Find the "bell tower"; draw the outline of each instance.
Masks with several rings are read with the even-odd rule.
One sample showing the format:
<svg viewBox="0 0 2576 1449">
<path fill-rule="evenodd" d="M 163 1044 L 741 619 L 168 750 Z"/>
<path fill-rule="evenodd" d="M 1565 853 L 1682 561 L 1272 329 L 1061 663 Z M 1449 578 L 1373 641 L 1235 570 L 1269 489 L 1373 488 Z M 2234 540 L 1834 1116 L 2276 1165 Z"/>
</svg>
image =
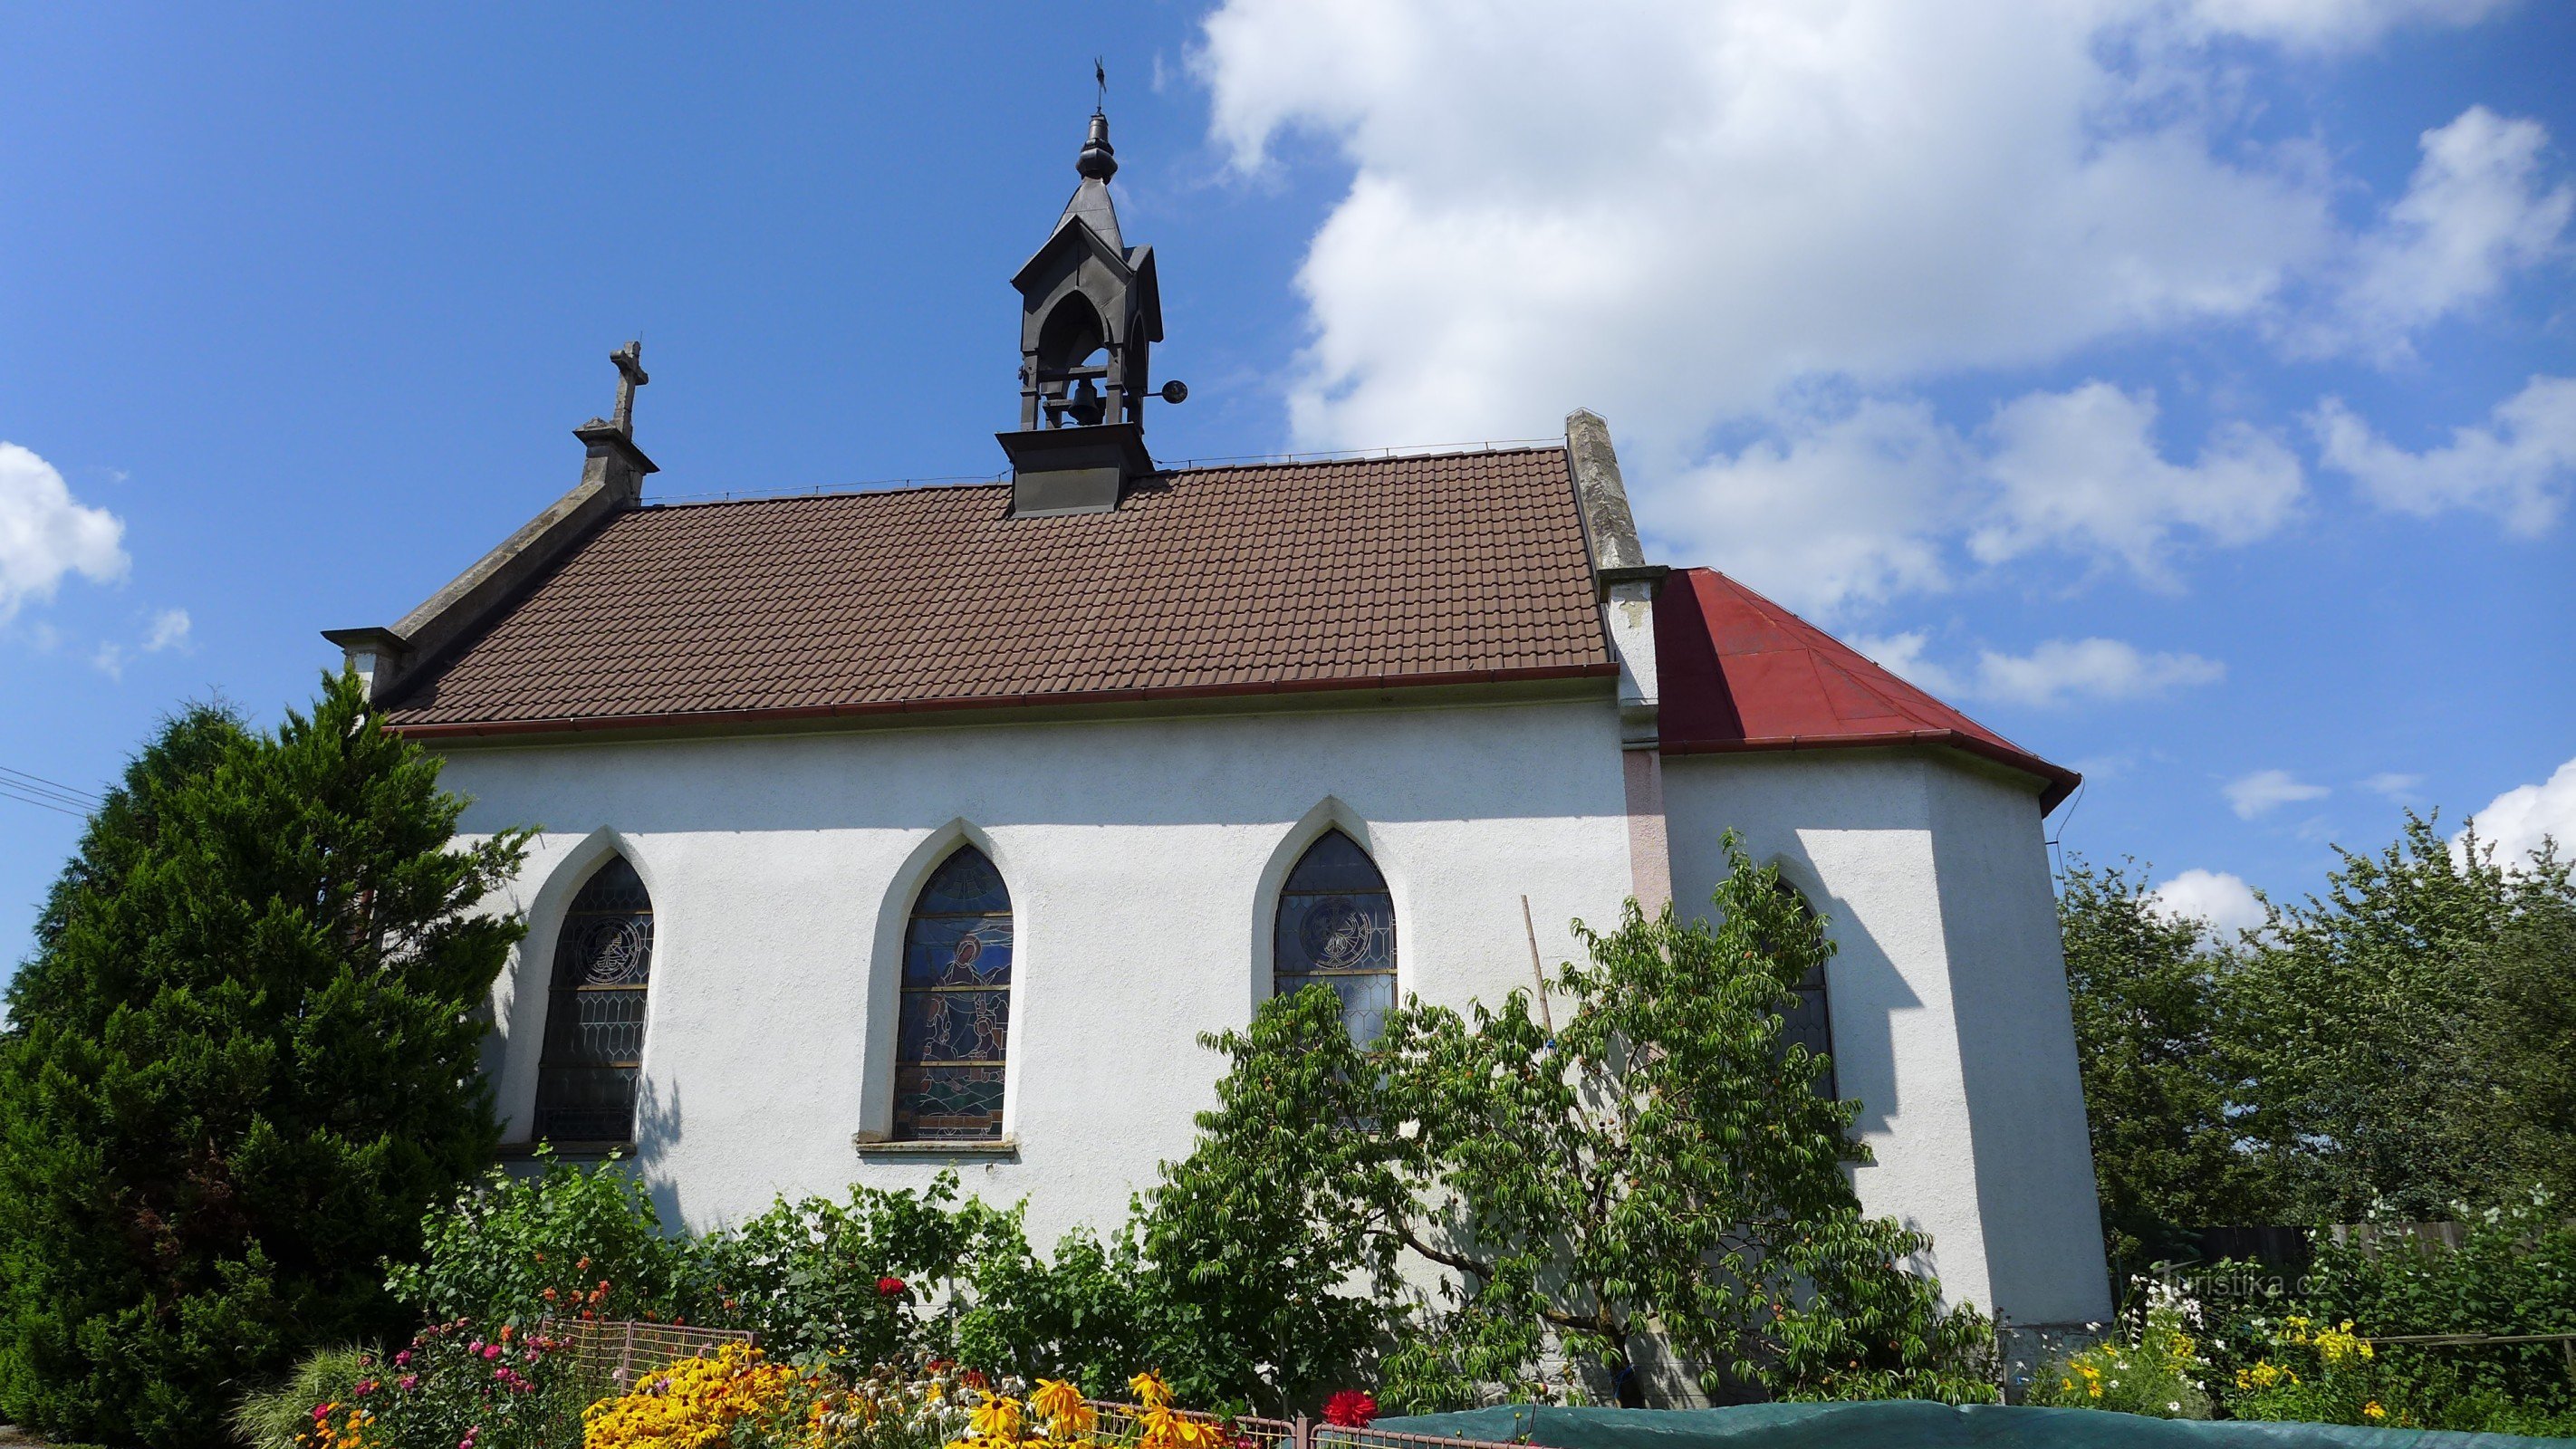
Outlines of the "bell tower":
<svg viewBox="0 0 2576 1449">
<path fill-rule="evenodd" d="M 1080 182 L 1047 240 L 1011 279 L 1022 300 L 1019 428 L 996 435 L 1012 463 L 1016 518 L 1114 510 L 1127 483 L 1157 471 L 1141 437 L 1152 346 L 1163 336 L 1152 248 L 1125 245 L 1107 184 L 1118 169 L 1105 114 L 1096 110 L 1075 166 Z M 1178 403 L 1187 390 L 1173 382 L 1160 395 Z"/>
</svg>

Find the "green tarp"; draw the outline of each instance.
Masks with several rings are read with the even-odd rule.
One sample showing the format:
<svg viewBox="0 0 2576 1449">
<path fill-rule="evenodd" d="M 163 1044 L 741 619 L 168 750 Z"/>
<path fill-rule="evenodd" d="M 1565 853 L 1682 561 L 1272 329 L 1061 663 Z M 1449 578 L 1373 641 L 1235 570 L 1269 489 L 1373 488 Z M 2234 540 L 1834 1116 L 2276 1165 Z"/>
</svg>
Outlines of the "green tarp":
<svg viewBox="0 0 2576 1449">
<path fill-rule="evenodd" d="M 1813 1404 L 1763 1404 L 1699 1410 L 1632 1410 L 1521 1405 L 1436 1415 L 1379 1419 L 1376 1430 L 1498 1442 L 1523 1442 L 1558 1449 L 2541 1449 L 2565 1449 L 2576 1440 L 2501 1435 L 2287 1423 L 2173 1421 L 2096 1410 L 1975 1405 L 1960 1407 L 1916 1401 Z"/>
</svg>

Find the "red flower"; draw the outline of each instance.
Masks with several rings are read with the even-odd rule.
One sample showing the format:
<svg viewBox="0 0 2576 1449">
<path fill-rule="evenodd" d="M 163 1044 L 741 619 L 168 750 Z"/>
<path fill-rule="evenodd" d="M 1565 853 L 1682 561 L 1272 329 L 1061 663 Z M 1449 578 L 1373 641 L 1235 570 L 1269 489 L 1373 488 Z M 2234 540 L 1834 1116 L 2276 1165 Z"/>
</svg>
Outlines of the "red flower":
<svg viewBox="0 0 2576 1449">
<path fill-rule="evenodd" d="M 907 1288 L 905 1281 L 898 1277 L 884 1276 L 877 1281 L 876 1288 L 881 1296 L 891 1297 L 903 1294 Z"/>
<path fill-rule="evenodd" d="M 1324 1403 L 1323 1416 L 1328 1424 L 1339 1427 L 1354 1428 L 1367 1428 L 1374 1419 L 1378 1406 L 1372 1395 L 1364 1391 L 1344 1390 L 1332 1394 Z"/>
</svg>

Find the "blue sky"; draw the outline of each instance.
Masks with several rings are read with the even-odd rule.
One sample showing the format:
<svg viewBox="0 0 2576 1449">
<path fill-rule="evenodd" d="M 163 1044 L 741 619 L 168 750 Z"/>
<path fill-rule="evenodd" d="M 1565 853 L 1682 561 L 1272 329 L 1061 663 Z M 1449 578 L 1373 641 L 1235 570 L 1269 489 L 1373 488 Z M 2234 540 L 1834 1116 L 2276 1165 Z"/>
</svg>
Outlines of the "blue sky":
<svg viewBox="0 0 2576 1449">
<path fill-rule="evenodd" d="M 2480 812 L 2513 841 L 2576 833 L 2576 527 L 2565 504 L 2576 479 L 2576 10 L 2474 0 L 2100 0 L 2088 5 L 1733 4 L 1469 5 L 1239 1 L 1209 6 L 810 9 L 17 7 L 0 18 L 0 767 L 95 792 L 175 704 L 218 695 L 269 721 L 335 659 L 315 631 L 394 619 L 577 478 L 572 426 L 610 403 L 609 349 L 640 333 L 653 376 L 638 413 L 662 498 L 992 474 L 1015 403 L 1013 271 L 1070 192 L 1096 52 L 1108 61 L 1123 223 L 1160 256 L 1169 336 L 1157 364 L 1193 394 L 1153 420 L 1163 459 L 1553 435 L 1576 405 L 1611 419 L 1657 556 L 1735 571 L 2091 780 L 2051 827 L 2085 855 L 2148 859 L 2183 904 L 2228 917 L 2243 887 L 2311 889 L 2339 843 L 2385 842 L 2403 804 Z M 79 820 L 0 798 L 0 960 L 17 956 Z"/>
</svg>

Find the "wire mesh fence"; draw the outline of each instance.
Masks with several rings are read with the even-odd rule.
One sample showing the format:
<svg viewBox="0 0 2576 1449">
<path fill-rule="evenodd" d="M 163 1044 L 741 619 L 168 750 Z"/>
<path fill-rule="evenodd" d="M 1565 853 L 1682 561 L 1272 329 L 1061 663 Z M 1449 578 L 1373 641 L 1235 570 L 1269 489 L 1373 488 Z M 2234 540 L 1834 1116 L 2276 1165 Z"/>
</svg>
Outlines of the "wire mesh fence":
<svg viewBox="0 0 2576 1449">
<path fill-rule="evenodd" d="M 675 1360 L 714 1353 L 729 1344 L 753 1344 L 755 1337 L 750 1331 L 625 1320 L 574 1322 L 562 1336 L 570 1346 L 574 1374 L 599 1393 L 620 1392 L 632 1386 L 638 1376 Z"/>
<path fill-rule="evenodd" d="M 1202 1412 L 1175 1410 L 1177 1417 L 1217 1426 L 1228 1432 L 1236 1449 L 1430 1449 L 1524 1449 L 1518 1445 L 1333 1425 L 1301 1415 L 1289 1420 L 1248 1416 L 1230 1418 Z M 1099 1416 L 1098 1431 L 1101 1438 L 1134 1442 L 1141 1434 L 1141 1406 L 1093 1399 L 1089 1402 Z"/>
</svg>

